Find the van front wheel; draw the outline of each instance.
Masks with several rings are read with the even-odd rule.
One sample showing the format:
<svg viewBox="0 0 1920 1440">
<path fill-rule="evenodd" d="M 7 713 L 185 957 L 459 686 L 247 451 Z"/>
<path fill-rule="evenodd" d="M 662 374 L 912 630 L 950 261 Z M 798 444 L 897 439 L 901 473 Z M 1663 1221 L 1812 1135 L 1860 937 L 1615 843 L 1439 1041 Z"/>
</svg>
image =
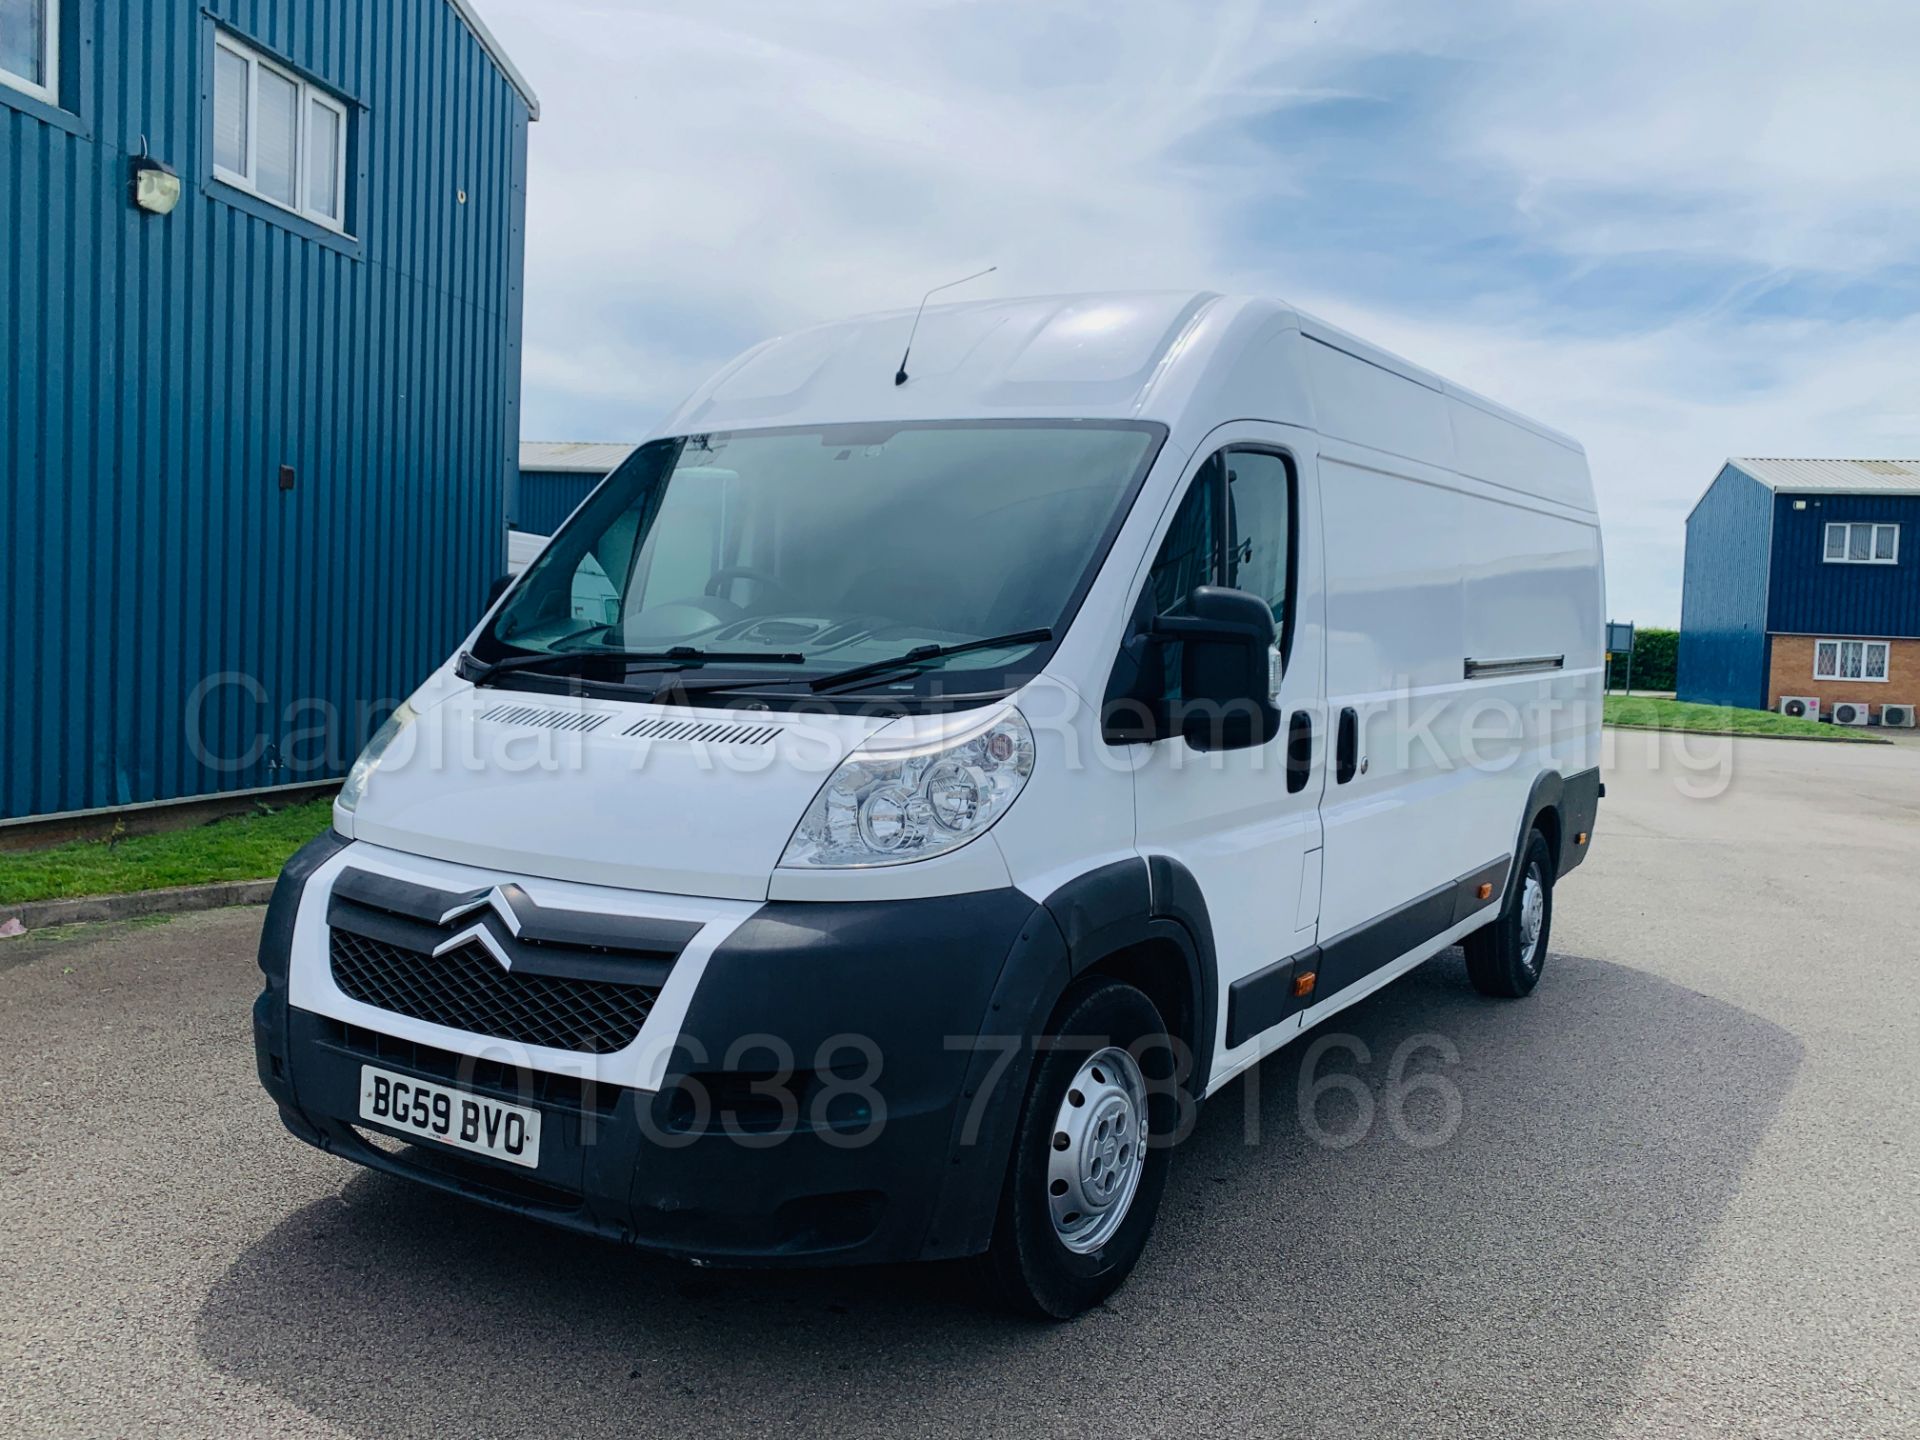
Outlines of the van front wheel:
<svg viewBox="0 0 1920 1440">
<path fill-rule="evenodd" d="M 1144 1251 L 1164 1188 L 1178 1104 L 1174 1098 L 1173 1053 L 1160 1012 L 1141 990 L 1113 979 L 1096 979 L 1070 991 L 1057 1010 L 1030 1078 L 1005 1182 L 989 1258 L 1004 1297 L 1017 1309 L 1041 1319 L 1068 1320 L 1097 1305 L 1122 1284 Z"/>
<path fill-rule="evenodd" d="M 1463 941 L 1469 979 L 1480 994 L 1501 998 L 1518 998 L 1529 994 L 1538 982 L 1547 959 L 1552 915 L 1553 867 L 1550 846 L 1539 829 L 1530 829 L 1517 871 L 1517 878 L 1495 920 Z"/>
</svg>

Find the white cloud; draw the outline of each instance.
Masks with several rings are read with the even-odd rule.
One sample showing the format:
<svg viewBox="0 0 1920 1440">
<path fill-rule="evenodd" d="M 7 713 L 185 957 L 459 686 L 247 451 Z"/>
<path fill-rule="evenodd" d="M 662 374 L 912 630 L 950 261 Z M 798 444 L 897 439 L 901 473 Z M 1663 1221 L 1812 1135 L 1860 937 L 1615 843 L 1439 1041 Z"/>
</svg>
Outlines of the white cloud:
<svg viewBox="0 0 1920 1440">
<path fill-rule="evenodd" d="M 1501 34 L 1488 82 L 1459 97 L 1456 119 L 1465 149 L 1509 169 L 1524 188 L 1527 213 L 1553 243 L 1576 255 L 1674 249 L 1746 258 L 1768 265 L 1854 270 L 1910 254 L 1920 200 L 1920 96 L 1910 61 L 1920 46 L 1920 7 L 1907 0 L 1852 0 L 1841 6 L 1789 0 L 1618 0 L 1605 6 L 1518 7 L 1523 20 Z"/>
<path fill-rule="evenodd" d="M 1865 277 L 1889 261 L 1912 261 L 1920 217 L 1920 92 L 1901 65 L 1920 43 L 1920 6 L 1876 0 L 1841 7 L 1717 0 L 1627 0 L 1607 6 L 1438 6 L 1407 0 L 1328 0 L 1314 4 L 856 0 L 668 5 L 585 0 L 484 0 L 487 16 L 544 98 L 531 149 L 524 427 L 529 438 L 633 438 L 727 357 L 762 336 L 822 318 L 911 303 L 929 284 L 998 262 L 975 295 L 1174 285 L 1280 293 L 1586 441 L 1609 527 L 1610 579 L 1617 614 L 1646 622 L 1677 619 L 1681 518 L 1727 453 L 1920 453 L 1920 399 L 1909 376 L 1920 325 L 1909 317 L 1761 320 L 1738 306 L 1769 271 Z M 1381 106 L 1417 107 L 1412 140 L 1390 139 L 1356 161 L 1377 194 L 1444 178 L 1487 201 L 1512 243 L 1579 268 L 1631 256 L 1727 268 L 1726 290 L 1688 312 L 1569 316 L 1536 275 L 1489 266 L 1458 296 L 1381 233 L 1366 274 L 1407 284 L 1332 283 L 1302 259 L 1288 215 L 1338 211 L 1344 196 L 1284 143 L 1260 142 L 1247 123 L 1353 90 L 1357 73 Z M 1395 93 L 1392 67 L 1367 62 L 1427 61 L 1449 80 L 1440 93 Z"/>
</svg>

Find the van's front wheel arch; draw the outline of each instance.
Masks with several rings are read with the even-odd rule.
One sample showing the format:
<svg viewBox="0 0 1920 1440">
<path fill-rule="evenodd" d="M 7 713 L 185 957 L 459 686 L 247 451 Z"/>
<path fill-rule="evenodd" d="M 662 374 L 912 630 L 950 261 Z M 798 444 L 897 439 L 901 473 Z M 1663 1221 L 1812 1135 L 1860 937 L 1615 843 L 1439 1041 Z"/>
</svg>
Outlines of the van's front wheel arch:
<svg viewBox="0 0 1920 1440">
<path fill-rule="evenodd" d="M 1512 883 L 1495 920 L 1464 939 L 1463 945 L 1470 981 L 1481 994 L 1499 998 L 1520 998 L 1530 993 L 1538 983 L 1549 953 L 1555 866 L 1551 845 L 1538 827 L 1529 828 Z"/>
<path fill-rule="evenodd" d="M 1095 975 L 1074 983 L 1056 1008 L 1031 1074 L 1018 1121 L 989 1256 L 1000 1290 L 1014 1307 L 1039 1319 L 1071 1319 L 1102 1302 L 1127 1278 L 1146 1246 L 1163 1191 L 1182 1106 L 1172 1038 L 1158 1009 L 1141 990 L 1116 979 Z"/>
</svg>

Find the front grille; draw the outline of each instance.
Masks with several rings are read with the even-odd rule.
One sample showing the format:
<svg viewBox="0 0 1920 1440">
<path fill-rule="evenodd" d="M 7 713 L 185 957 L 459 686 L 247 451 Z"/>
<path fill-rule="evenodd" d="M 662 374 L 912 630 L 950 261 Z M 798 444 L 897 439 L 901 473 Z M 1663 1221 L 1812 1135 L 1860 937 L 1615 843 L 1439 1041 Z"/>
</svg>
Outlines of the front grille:
<svg viewBox="0 0 1920 1440">
<path fill-rule="evenodd" d="M 479 942 L 470 941 L 439 956 L 338 928 L 331 930 L 331 969 L 336 986 L 351 998 L 390 1012 L 465 1032 L 558 1049 L 597 1054 L 615 1053 L 634 1041 L 657 996 L 657 987 L 507 971 Z"/>
</svg>

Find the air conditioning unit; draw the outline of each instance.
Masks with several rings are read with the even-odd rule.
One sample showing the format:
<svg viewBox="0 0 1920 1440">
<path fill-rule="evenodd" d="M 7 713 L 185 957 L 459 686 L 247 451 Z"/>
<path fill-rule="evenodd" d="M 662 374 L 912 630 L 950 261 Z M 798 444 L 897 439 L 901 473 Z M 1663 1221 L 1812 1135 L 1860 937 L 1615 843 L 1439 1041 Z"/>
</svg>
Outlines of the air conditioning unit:
<svg viewBox="0 0 1920 1440">
<path fill-rule="evenodd" d="M 1865 726 L 1869 724 L 1869 705 L 1865 702 L 1837 701 L 1832 708 L 1832 719 L 1834 724 L 1857 726 Z"/>
<path fill-rule="evenodd" d="M 1883 726 L 1905 728 L 1914 728 L 1916 724 L 1915 706 L 1908 704 L 1888 704 L 1881 707 L 1881 722 Z"/>
<path fill-rule="evenodd" d="M 1816 720 L 1820 719 L 1821 703 L 1819 697 L 1807 697 L 1783 696 L 1779 703 L 1779 713 L 1789 717 Z"/>
</svg>

